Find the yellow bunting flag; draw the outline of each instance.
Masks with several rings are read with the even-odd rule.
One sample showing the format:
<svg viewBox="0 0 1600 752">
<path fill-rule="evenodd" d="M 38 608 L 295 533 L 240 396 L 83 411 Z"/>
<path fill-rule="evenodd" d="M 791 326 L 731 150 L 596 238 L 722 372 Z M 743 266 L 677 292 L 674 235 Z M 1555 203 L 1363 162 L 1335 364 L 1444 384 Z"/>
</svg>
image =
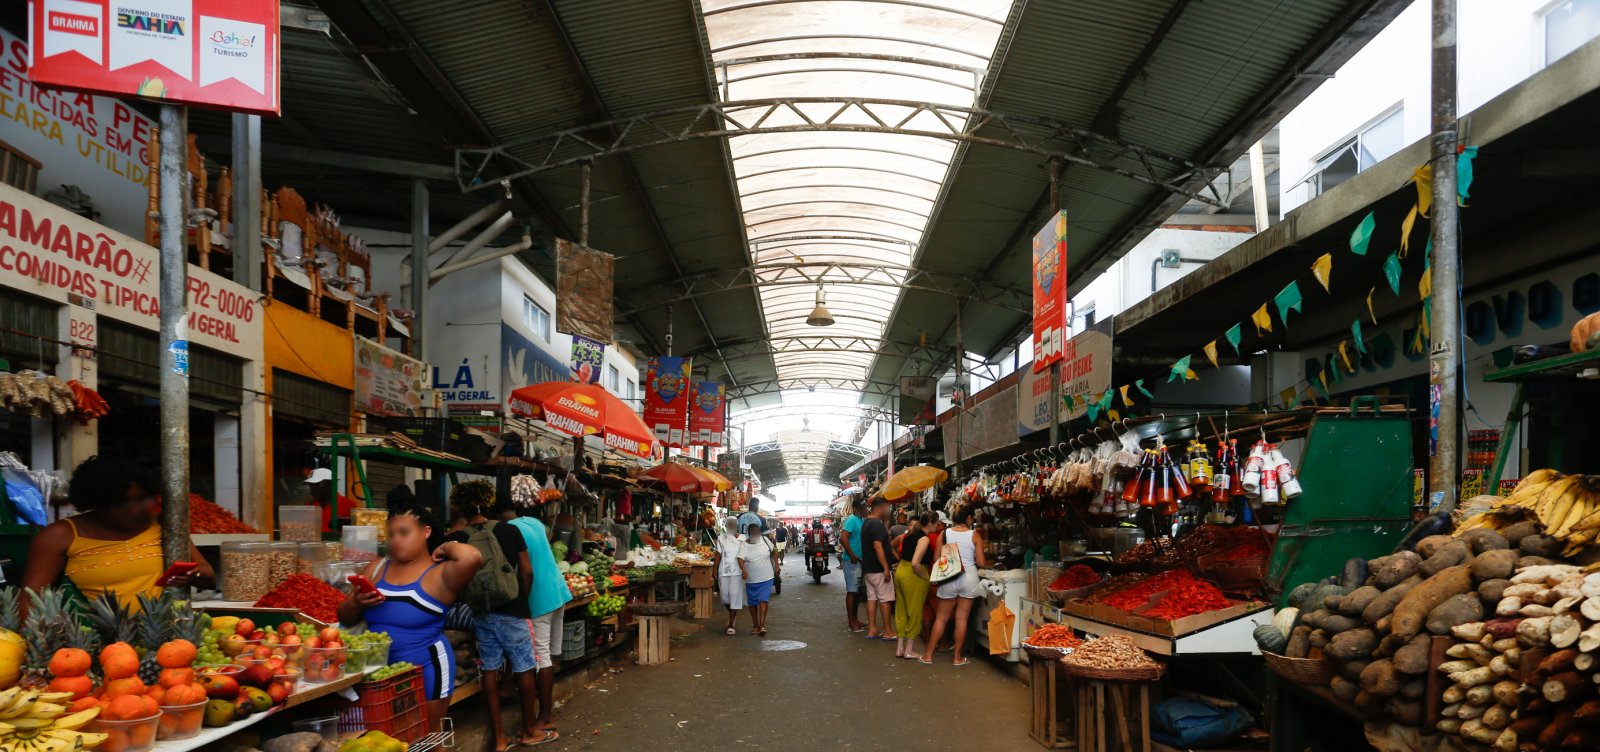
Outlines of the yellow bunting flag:
<svg viewBox="0 0 1600 752">
<path fill-rule="evenodd" d="M 1197 380 L 1198 378 L 1197 373 L 1192 369 L 1186 370 L 1184 375 L 1186 380 Z"/>
<path fill-rule="evenodd" d="M 1375 326 L 1378 322 L 1373 306 L 1373 297 L 1377 288 L 1374 286 L 1366 297 L 1366 301 L 1370 316 Z"/>
<path fill-rule="evenodd" d="M 1425 270 L 1418 282 L 1418 286 L 1419 298 L 1426 299 L 1431 296 L 1431 273 Z"/>
<path fill-rule="evenodd" d="M 1119 390 L 1124 407 L 1133 407 L 1133 400 L 1128 396 L 1129 385 L 1124 385 L 1119 388 Z"/>
<path fill-rule="evenodd" d="M 1272 332 L 1272 321 L 1266 304 L 1264 302 L 1252 315 L 1252 320 L 1256 328 L 1259 337 L 1265 332 Z"/>
<path fill-rule="evenodd" d="M 1294 401 L 1296 393 L 1296 389 L 1292 387 L 1284 390 L 1279 395 L 1285 407 L 1290 406 Z"/>
<path fill-rule="evenodd" d="M 1217 342 L 1213 340 L 1204 346 L 1203 350 L 1209 361 L 1215 367 L 1219 367 L 1218 361 Z"/>
<path fill-rule="evenodd" d="M 1413 172 L 1412 178 L 1417 191 L 1418 197 L 1417 206 L 1421 217 L 1428 217 L 1431 208 L 1433 171 L 1431 165 L 1424 165 Z"/>
<path fill-rule="evenodd" d="M 1338 346 L 1338 354 L 1345 370 L 1348 371 L 1353 371 L 1350 359 L 1347 351 L 1346 342 L 1341 340 Z"/>
<path fill-rule="evenodd" d="M 1403 221 L 1399 255 L 1403 258 L 1407 254 L 1409 246 L 1409 240 L 1420 210 L 1414 205 Z"/>
<path fill-rule="evenodd" d="M 1120 419 L 1120 413 L 1115 409 L 1113 408 L 1106 411 L 1110 421 L 1114 422 Z"/>
<path fill-rule="evenodd" d="M 1325 291 L 1330 291 L 1330 280 L 1332 261 L 1332 252 L 1324 254 L 1313 262 L 1311 269 L 1318 282 L 1324 287 Z"/>
</svg>

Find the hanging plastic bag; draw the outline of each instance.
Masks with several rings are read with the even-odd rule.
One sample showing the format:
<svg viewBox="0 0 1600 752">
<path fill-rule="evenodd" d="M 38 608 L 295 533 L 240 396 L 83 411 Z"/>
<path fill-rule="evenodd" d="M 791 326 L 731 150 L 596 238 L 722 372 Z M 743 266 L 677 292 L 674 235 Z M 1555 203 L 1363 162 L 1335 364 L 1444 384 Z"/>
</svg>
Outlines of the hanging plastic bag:
<svg viewBox="0 0 1600 752">
<path fill-rule="evenodd" d="M 49 523 L 44 495 L 27 472 L 8 467 L 2 470 L 6 493 L 13 508 L 17 521 L 21 523 L 44 526 Z"/>
<path fill-rule="evenodd" d="M 1012 650 L 1011 637 L 1016 620 L 1015 614 L 1009 610 L 1002 598 L 997 607 L 991 611 L 989 616 L 988 629 L 990 655 L 1006 655 Z"/>
</svg>

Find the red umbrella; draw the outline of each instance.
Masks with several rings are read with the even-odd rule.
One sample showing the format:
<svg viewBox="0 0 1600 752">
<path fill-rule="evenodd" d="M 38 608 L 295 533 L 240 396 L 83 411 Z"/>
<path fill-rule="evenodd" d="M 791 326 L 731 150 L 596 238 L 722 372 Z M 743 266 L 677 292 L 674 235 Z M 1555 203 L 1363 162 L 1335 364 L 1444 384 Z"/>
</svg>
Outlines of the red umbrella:
<svg viewBox="0 0 1600 752">
<path fill-rule="evenodd" d="M 509 406 L 511 414 L 543 421 L 552 428 L 574 436 L 597 434 L 602 436 L 607 447 L 642 457 L 651 457 L 654 435 L 631 407 L 598 385 L 572 382 L 546 382 L 517 389 L 510 395 Z"/>
<path fill-rule="evenodd" d="M 639 477 L 641 484 L 659 486 L 671 493 L 710 491 L 715 490 L 715 481 L 690 466 L 668 461 L 641 472 Z"/>
</svg>

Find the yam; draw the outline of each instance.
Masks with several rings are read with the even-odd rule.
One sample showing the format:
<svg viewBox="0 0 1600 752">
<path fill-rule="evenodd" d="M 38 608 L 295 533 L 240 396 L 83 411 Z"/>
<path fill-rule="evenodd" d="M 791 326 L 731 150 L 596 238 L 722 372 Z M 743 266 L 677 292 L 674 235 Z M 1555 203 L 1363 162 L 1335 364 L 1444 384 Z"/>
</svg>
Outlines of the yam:
<svg viewBox="0 0 1600 752">
<path fill-rule="evenodd" d="M 1306 624 L 1310 626 L 1314 629 L 1318 629 L 1322 628 L 1323 622 L 1332 612 L 1322 608 L 1318 608 L 1311 612 L 1310 616 L 1306 620 Z"/>
<path fill-rule="evenodd" d="M 1399 696 L 1408 699 L 1416 700 L 1422 698 L 1426 692 L 1427 684 L 1425 680 L 1421 679 L 1414 679 L 1402 684 Z"/>
<path fill-rule="evenodd" d="M 1585 576 L 1580 583 L 1580 594 L 1588 598 L 1600 598 L 1600 572 L 1594 572 Z"/>
<path fill-rule="evenodd" d="M 1341 664 L 1340 668 L 1344 675 L 1353 680 L 1359 680 L 1362 673 L 1372 661 L 1365 659 L 1359 659 L 1346 662 Z"/>
<path fill-rule="evenodd" d="M 1600 647 L 1600 623 L 1596 623 L 1581 632 L 1577 644 L 1580 651 L 1587 653 L 1594 651 Z"/>
<path fill-rule="evenodd" d="M 1342 614 L 1350 616 L 1359 616 L 1370 603 L 1380 595 L 1382 591 L 1374 585 L 1368 585 L 1357 588 L 1340 600 L 1338 611 Z"/>
<path fill-rule="evenodd" d="M 1431 557 L 1441 548 L 1455 540 L 1450 535 L 1440 534 L 1428 536 L 1420 540 L 1414 548 L 1415 552 L 1424 560 Z"/>
<path fill-rule="evenodd" d="M 1454 659 L 1470 659 L 1481 665 L 1487 665 L 1495 655 L 1492 651 L 1482 645 L 1475 643 L 1459 643 L 1449 647 L 1446 652 L 1447 656 Z"/>
<path fill-rule="evenodd" d="M 1524 618 L 1517 628 L 1517 633 L 1520 643 L 1528 647 L 1542 647 L 1549 644 L 1549 623 L 1553 617 L 1546 617 Z"/>
<path fill-rule="evenodd" d="M 1369 575 L 1369 569 L 1367 561 L 1360 557 L 1353 557 L 1344 564 L 1339 580 L 1339 584 L 1347 593 L 1361 587 Z"/>
<path fill-rule="evenodd" d="M 1520 540 L 1518 547 L 1521 553 L 1528 556 L 1551 557 L 1558 556 L 1563 550 L 1565 545 L 1561 540 L 1549 535 L 1540 534 L 1525 537 Z"/>
<path fill-rule="evenodd" d="M 1376 647 L 1378 642 L 1377 632 L 1370 628 L 1359 628 L 1346 631 L 1333 636 L 1324 651 L 1334 659 L 1344 661 L 1352 661 L 1368 657 Z"/>
<path fill-rule="evenodd" d="M 1519 614 L 1524 604 L 1522 598 L 1515 596 L 1505 596 L 1499 602 L 1496 607 L 1495 614 L 1502 617 L 1511 617 Z"/>
<path fill-rule="evenodd" d="M 1497 532 L 1513 547 L 1517 546 L 1523 538 L 1540 533 L 1541 528 L 1537 522 L 1531 521 L 1513 523 Z"/>
<path fill-rule="evenodd" d="M 1585 679 L 1583 675 L 1575 671 L 1565 671 L 1550 676 L 1541 685 L 1541 694 L 1548 701 L 1552 703 L 1563 703 L 1574 699 L 1594 685 Z"/>
<path fill-rule="evenodd" d="M 1301 625 L 1294 628 L 1291 632 L 1285 650 L 1285 656 L 1292 658 L 1304 658 L 1310 653 L 1310 636 L 1313 630 L 1309 627 Z"/>
<path fill-rule="evenodd" d="M 1348 630 L 1367 626 L 1359 617 L 1348 616 L 1341 614 L 1333 614 L 1328 616 L 1321 621 L 1320 628 L 1329 634 L 1334 635 Z"/>
<path fill-rule="evenodd" d="M 1526 555 L 1519 558 L 1517 564 L 1517 569 L 1520 570 L 1531 567 L 1540 566 L 1552 566 L 1560 564 L 1564 562 L 1541 556 Z"/>
<path fill-rule="evenodd" d="M 1489 620 L 1485 622 L 1485 631 L 1500 640 L 1517 637 L 1517 631 L 1522 619 L 1518 617 L 1504 617 Z"/>
<path fill-rule="evenodd" d="M 1425 635 L 1419 635 L 1395 651 L 1392 660 L 1396 669 L 1402 673 L 1415 676 L 1425 674 L 1428 669 L 1430 658 L 1430 638 Z"/>
<path fill-rule="evenodd" d="M 1349 703 L 1353 703 L 1357 694 L 1360 690 L 1360 685 L 1355 681 L 1339 675 L 1335 675 L 1332 680 L 1330 687 L 1334 695 L 1342 701 Z"/>
<path fill-rule="evenodd" d="M 1430 613 L 1433 609 L 1454 596 L 1469 592 L 1473 585 L 1469 565 L 1457 564 L 1438 571 L 1422 583 L 1410 589 L 1393 610 L 1393 618 L 1390 631 L 1408 638 L 1415 635 L 1423 628 Z M 1447 555 L 1448 547 L 1435 554 L 1435 556 Z M 1460 621 L 1473 620 L 1469 618 Z"/>
<path fill-rule="evenodd" d="M 1600 724 L 1600 699 L 1590 699 L 1579 705 L 1574 712 L 1574 719 L 1580 722 L 1592 725 Z"/>
<path fill-rule="evenodd" d="M 1480 666 L 1472 669 L 1448 673 L 1451 682 L 1469 689 L 1480 684 L 1486 683 L 1494 679 L 1495 675 L 1490 667 Z"/>
<path fill-rule="evenodd" d="M 1506 727 L 1511 721 L 1510 707 L 1498 704 L 1494 704 L 1488 707 L 1479 719 L 1484 726 L 1498 730 Z"/>
<path fill-rule="evenodd" d="M 1453 627 L 1470 622 L 1477 622 L 1484 617 L 1482 602 L 1474 592 L 1469 591 L 1449 597 L 1428 612 L 1425 626 L 1430 633 L 1441 635 L 1448 634 Z"/>
<path fill-rule="evenodd" d="M 1465 700 L 1467 704 L 1480 706 L 1490 704 L 1493 698 L 1492 693 L 1492 685 L 1488 684 L 1481 684 L 1470 688 L 1467 692 Z"/>
<path fill-rule="evenodd" d="M 1381 711 L 1386 702 L 1386 698 L 1363 691 L 1357 691 L 1354 703 L 1357 708 L 1370 713 L 1376 713 Z"/>
<path fill-rule="evenodd" d="M 1391 661 L 1387 659 L 1374 660 L 1364 668 L 1359 677 L 1359 681 L 1362 689 L 1372 694 L 1387 697 L 1391 697 L 1399 693 L 1401 683 L 1399 675 Z"/>
<path fill-rule="evenodd" d="M 1496 704 L 1508 707 L 1516 707 L 1519 697 L 1520 683 L 1512 680 L 1507 679 L 1496 682 L 1491 689 L 1491 694 Z"/>
<path fill-rule="evenodd" d="M 1372 573 L 1374 585 L 1381 590 L 1389 590 L 1416 574 L 1423 559 L 1415 553 L 1407 551 L 1402 552 L 1372 562 Z"/>
<path fill-rule="evenodd" d="M 1385 705 L 1385 712 L 1399 723 L 1404 725 L 1413 727 L 1420 726 L 1423 720 L 1424 708 L 1422 703 L 1414 698 L 1406 698 L 1397 695 L 1389 698 Z"/>
<path fill-rule="evenodd" d="M 1479 528 L 1467 532 L 1461 536 L 1461 540 L 1466 541 L 1472 553 L 1479 556 L 1486 551 L 1510 549 L 1511 545 L 1499 532 L 1486 528 Z"/>
<path fill-rule="evenodd" d="M 1465 721 L 1470 720 L 1475 720 L 1481 717 L 1488 707 L 1486 704 L 1464 704 L 1458 709 L 1457 717 Z M 1464 724 L 1463 728 L 1466 728 Z"/>
<path fill-rule="evenodd" d="M 1563 750 L 1593 750 L 1600 747 L 1600 730 L 1590 727 L 1573 727 L 1563 739 L 1561 745 Z"/>
<path fill-rule="evenodd" d="M 1309 643 L 1311 648 L 1316 649 L 1326 649 L 1330 641 L 1330 636 L 1322 630 L 1318 629 L 1313 629 L 1309 636 Z"/>
<path fill-rule="evenodd" d="M 1372 655 L 1373 658 L 1388 658 L 1393 656 L 1396 652 L 1407 644 L 1407 641 L 1399 638 L 1391 634 L 1382 637 Z"/>
<path fill-rule="evenodd" d="M 1440 547 L 1419 565 L 1419 573 L 1426 577 L 1430 578 L 1435 574 L 1448 568 L 1462 564 L 1470 560 L 1472 555 L 1469 547 L 1465 542 L 1458 540 L 1453 540 Z"/>
<path fill-rule="evenodd" d="M 1492 608 L 1502 599 L 1504 590 L 1510 585 L 1509 579 L 1488 579 L 1480 582 L 1477 589 L 1477 594 L 1487 607 Z"/>
<path fill-rule="evenodd" d="M 1448 717 L 1439 721 L 1435 726 L 1438 730 L 1447 734 L 1458 734 L 1461 723 L 1458 719 Z"/>
<path fill-rule="evenodd" d="M 1376 624 L 1381 619 L 1389 615 L 1400 601 L 1417 585 L 1424 581 L 1420 576 L 1413 574 L 1402 582 L 1386 589 L 1363 610 L 1362 617 L 1367 623 Z"/>
<path fill-rule="evenodd" d="M 1578 650 L 1569 648 L 1552 652 L 1537 664 L 1537 671 L 1548 675 L 1552 675 L 1572 670 L 1576 659 L 1580 654 Z"/>
<path fill-rule="evenodd" d="M 1451 685 L 1445 689 L 1441 696 L 1442 701 L 1448 706 L 1457 706 L 1464 701 L 1466 689 L 1458 685 Z M 1453 718 L 1458 707 L 1454 707 L 1444 714 Z"/>
<path fill-rule="evenodd" d="M 1550 624 L 1550 644 L 1557 648 L 1566 648 L 1577 643 L 1582 631 L 1582 625 L 1577 619 L 1568 614 L 1563 613 L 1553 617 Z"/>
<path fill-rule="evenodd" d="M 1484 623 L 1480 621 L 1473 621 L 1457 625 L 1451 629 L 1451 634 L 1461 640 L 1474 643 L 1478 643 L 1484 640 L 1486 636 L 1485 627 Z"/>
<path fill-rule="evenodd" d="M 1480 582 L 1488 580 L 1509 578 L 1513 573 L 1518 553 L 1506 548 L 1487 550 L 1478 554 L 1471 559 L 1471 569 L 1473 577 Z"/>
<path fill-rule="evenodd" d="M 1523 606 L 1518 612 L 1521 615 L 1527 617 L 1549 617 L 1554 615 L 1554 611 L 1551 606 L 1534 603 L 1530 603 Z"/>
</svg>

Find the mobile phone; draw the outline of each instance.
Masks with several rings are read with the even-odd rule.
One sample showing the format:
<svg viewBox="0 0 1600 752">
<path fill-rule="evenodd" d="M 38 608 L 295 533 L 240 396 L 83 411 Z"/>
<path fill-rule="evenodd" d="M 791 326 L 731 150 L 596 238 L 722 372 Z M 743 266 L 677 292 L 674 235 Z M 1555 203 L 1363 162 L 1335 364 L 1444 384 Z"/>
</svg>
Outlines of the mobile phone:
<svg viewBox="0 0 1600 752">
<path fill-rule="evenodd" d="M 199 568 L 199 564 L 195 562 L 178 561 L 164 571 L 159 577 L 155 583 L 158 586 L 166 586 L 175 577 L 185 576 L 194 572 Z"/>
<path fill-rule="evenodd" d="M 379 592 L 373 583 L 363 576 L 358 574 L 348 575 L 347 579 L 358 591 L 367 593 L 378 594 Z"/>
</svg>

